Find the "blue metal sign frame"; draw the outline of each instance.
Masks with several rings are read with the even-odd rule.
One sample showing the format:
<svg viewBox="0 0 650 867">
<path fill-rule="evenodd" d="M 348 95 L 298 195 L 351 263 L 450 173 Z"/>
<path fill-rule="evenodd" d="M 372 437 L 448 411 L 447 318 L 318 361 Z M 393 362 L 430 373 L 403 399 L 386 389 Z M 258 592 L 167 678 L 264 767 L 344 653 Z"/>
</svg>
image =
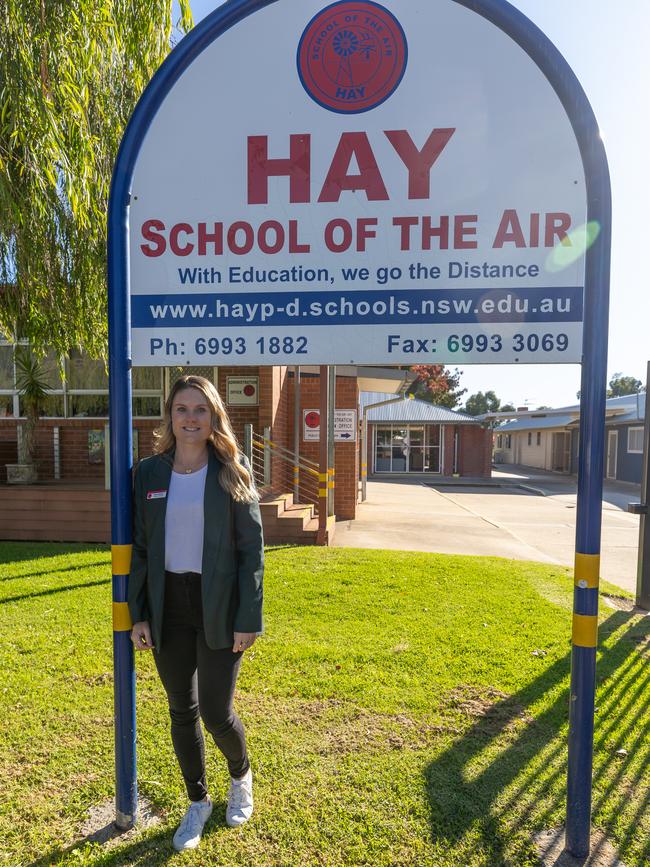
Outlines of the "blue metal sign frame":
<svg viewBox="0 0 650 867">
<path fill-rule="evenodd" d="M 575 575 L 567 795 L 566 847 L 576 858 L 589 854 L 590 832 L 599 567 L 604 449 L 611 231 L 611 192 L 606 155 L 595 116 L 580 83 L 558 50 L 530 20 L 505 0 L 451 0 L 490 21 L 518 44 L 541 70 L 559 98 L 572 125 L 581 154 L 586 180 L 588 223 L 598 226 L 598 237 L 586 252 Z M 242 19 L 280 0 L 229 0 L 208 16 L 178 44 L 156 73 L 140 99 L 125 132 L 114 169 L 108 212 L 108 261 L 111 490 L 115 686 L 116 822 L 123 829 L 135 823 L 137 804 L 135 740 L 135 678 L 126 599 L 131 543 L 131 481 L 132 459 L 130 295 L 128 237 L 130 190 L 140 148 L 155 114 L 180 76 L 210 44 Z"/>
</svg>

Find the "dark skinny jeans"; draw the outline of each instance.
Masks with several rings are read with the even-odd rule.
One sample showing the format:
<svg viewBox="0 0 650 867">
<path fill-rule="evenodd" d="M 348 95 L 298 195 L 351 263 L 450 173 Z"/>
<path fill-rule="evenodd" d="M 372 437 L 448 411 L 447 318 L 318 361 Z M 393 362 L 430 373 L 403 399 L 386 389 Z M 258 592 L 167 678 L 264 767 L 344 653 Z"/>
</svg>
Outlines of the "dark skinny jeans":
<svg viewBox="0 0 650 867">
<path fill-rule="evenodd" d="M 243 725 L 232 707 L 234 691 L 243 653 L 233 653 L 231 647 L 213 650 L 206 643 L 203 625 L 200 575 L 193 573 L 175 574 L 166 572 L 162 646 L 154 651 L 155 662 L 168 699 L 171 721 L 172 741 L 190 800 L 202 800 L 207 794 L 204 742 L 200 718 L 225 757 L 232 777 L 242 778 L 249 768 Z"/>
</svg>

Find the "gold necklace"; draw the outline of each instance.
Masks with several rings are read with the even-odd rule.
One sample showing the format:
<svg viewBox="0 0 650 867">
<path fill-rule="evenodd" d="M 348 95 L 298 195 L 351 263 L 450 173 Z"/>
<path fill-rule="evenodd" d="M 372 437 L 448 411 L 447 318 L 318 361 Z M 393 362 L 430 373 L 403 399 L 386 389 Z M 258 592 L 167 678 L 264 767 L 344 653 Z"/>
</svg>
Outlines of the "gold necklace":
<svg viewBox="0 0 650 867">
<path fill-rule="evenodd" d="M 206 464 L 205 463 L 198 467 L 188 467 L 181 470 L 180 467 L 176 472 L 187 474 L 191 474 L 196 471 L 198 471 L 206 466 Z"/>
</svg>

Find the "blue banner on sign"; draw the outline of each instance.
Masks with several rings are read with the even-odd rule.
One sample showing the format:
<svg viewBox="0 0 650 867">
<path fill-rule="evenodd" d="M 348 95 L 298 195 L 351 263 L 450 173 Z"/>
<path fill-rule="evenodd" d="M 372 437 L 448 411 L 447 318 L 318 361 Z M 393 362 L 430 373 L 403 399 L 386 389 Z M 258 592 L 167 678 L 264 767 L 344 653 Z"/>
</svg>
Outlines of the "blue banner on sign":
<svg viewBox="0 0 650 867">
<path fill-rule="evenodd" d="M 396 290 L 259 293 L 213 293 L 134 295 L 131 300 L 132 328 L 257 326 L 298 325 L 307 326 L 412 323 L 441 323 L 581 322 L 583 313 L 583 287 L 494 289 L 485 287 L 480 289 L 428 290 Z"/>
</svg>

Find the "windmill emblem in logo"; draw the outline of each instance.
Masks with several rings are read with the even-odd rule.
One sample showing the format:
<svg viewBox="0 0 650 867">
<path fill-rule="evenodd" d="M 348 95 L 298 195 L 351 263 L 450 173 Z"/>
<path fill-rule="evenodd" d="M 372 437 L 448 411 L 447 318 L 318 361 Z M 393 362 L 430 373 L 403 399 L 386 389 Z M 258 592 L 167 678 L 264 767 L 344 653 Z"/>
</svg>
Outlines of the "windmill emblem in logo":
<svg viewBox="0 0 650 867">
<path fill-rule="evenodd" d="M 330 110 L 342 113 L 358 113 L 370 110 L 385 101 L 399 85 L 406 67 L 407 45 L 404 33 L 397 19 L 385 8 L 373 2 L 355 2 L 344 0 L 328 7 L 315 16 L 303 32 L 298 49 L 298 69 L 302 84 L 311 98 L 320 105 Z"/>
</svg>

